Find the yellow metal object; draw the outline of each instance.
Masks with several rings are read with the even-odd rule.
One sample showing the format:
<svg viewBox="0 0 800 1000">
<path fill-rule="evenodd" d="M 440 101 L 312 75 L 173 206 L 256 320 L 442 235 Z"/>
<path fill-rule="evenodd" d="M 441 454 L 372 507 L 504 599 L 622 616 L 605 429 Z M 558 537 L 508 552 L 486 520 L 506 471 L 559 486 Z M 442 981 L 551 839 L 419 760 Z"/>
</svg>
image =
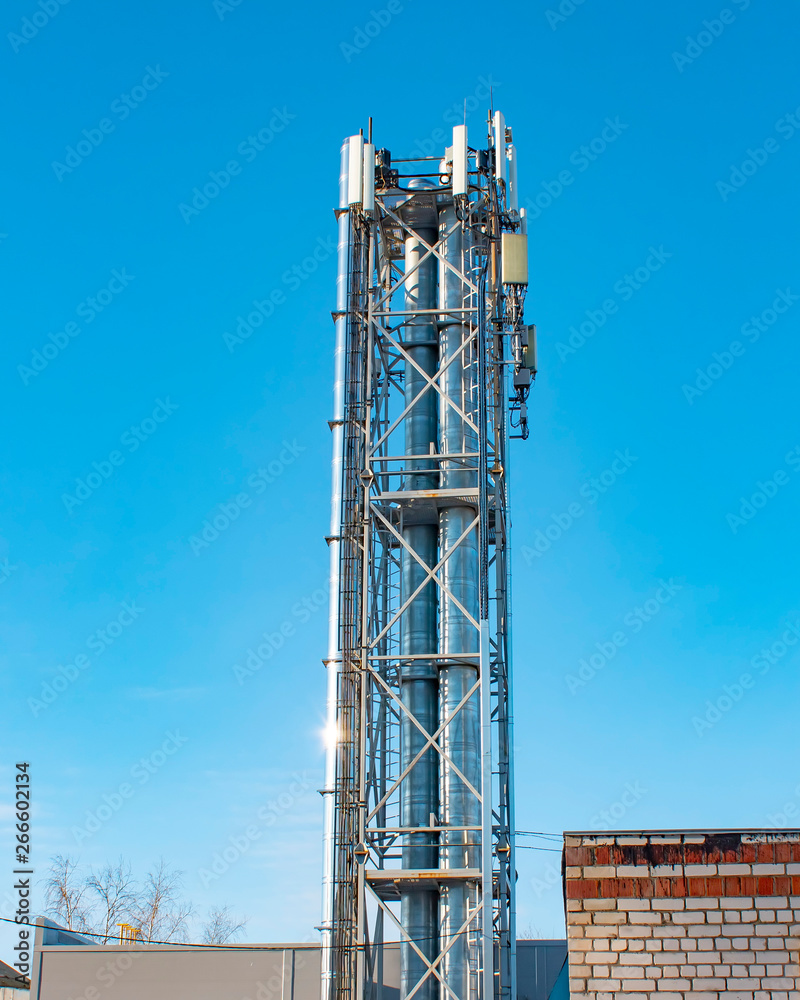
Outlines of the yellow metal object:
<svg viewBox="0 0 800 1000">
<path fill-rule="evenodd" d="M 120 930 L 119 937 L 120 943 L 134 943 L 140 939 L 141 933 L 140 928 L 134 926 L 126 923 L 117 924 Z"/>
</svg>

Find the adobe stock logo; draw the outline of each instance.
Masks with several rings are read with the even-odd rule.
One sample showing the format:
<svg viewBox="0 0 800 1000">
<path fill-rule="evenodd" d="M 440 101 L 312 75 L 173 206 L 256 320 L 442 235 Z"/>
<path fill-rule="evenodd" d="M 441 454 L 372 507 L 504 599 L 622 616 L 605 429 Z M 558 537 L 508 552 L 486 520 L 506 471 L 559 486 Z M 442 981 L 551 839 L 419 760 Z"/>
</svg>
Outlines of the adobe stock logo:
<svg viewBox="0 0 800 1000">
<path fill-rule="evenodd" d="M 616 656 L 620 649 L 627 645 L 630 635 L 625 630 L 619 629 L 612 634 L 609 639 L 595 643 L 595 651 L 580 660 L 576 673 L 568 673 L 564 678 L 570 693 L 574 695 L 596 677 L 598 673 Z M 663 607 L 683 588 L 670 577 L 669 581 L 659 580 L 661 585 L 655 592 L 653 596 L 644 601 L 642 605 L 635 607 L 624 616 L 623 623 L 630 631 L 631 635 L 636 635 L 659 614 Z"/>
<path fill-rule="evenodd" d="M 740 191 L 770 160 L 777 153 L 783 148 L 774 136 L 770 136 L 754 148 L 748 147 L 745 158 L 737 164 L 731 164 L 728 181 L 722 180 L 717 182 L 716 187 L 723 202 L 727 202 L 730 197 Z M 792 140 L 800 131 L 800 106 L 775 121 L 774 129 L 783 139 Z"/>
<path fill-rule="evenodd" d="M 244 490 L 219 505 L 204 521 L 201 530 L 190 537 L 189 544 L 193 552 L 197 556 L 219 538 L 239 517 L 243 510 L 251 506 L 253 497 L 248 491 Z M 306 448 L 293 439 L 291 443 L 283 440 L 283 448 L 278 457 L 269 462 L 265 468 L 260 468 L 248 477 L 247 484 L 252 488 L 254 496 L 262 494 L 297 458 Z"/>
<path fill-rule="evenodd" d="M 527 545 L 522 547 L 521 553 L 527 564 L 531 565 L 535 558 L 541 558 L 586 512 L 586 507 L 577 501 L 573 501 L 564 511 L 550 514 L 550 522 L 535 532 L 532 547 Z M 611 465 L 597 476 L 591 478 L 580 487 L 580 495 L 586 499 L 589 505 L 593 505 L 639 460 L 626 449 L 624 453 L 617 450 Z"/>
<path fill-rule="evenodd" d="M 130 768 L 129 774 L 136 784 L 126 781 L 119 784 L 117 788 L 108 793 L 103 793 L 101 803 L 93 810 L 87 810 L 84 823 L 80 826 L 74 825 L 71 832 L 78 846 L 97 832 L 122 809 L 126 801 L 134 797 L 138 786 L 144 786 L 190 738 L 177 731 L 167 731 L 161 746 L 140 760 Z"/>
<path fill-rule="evenodd" d="M 585 309 L 586 320 L 582 321 L 579 328 L 573 325 L 569 328 L 569 337 L 566 343 L 559 341 L 555 346 L 560 361 L 565 362 L 570 355 L 574 355 L 600 329 L 604 327 L 609 318 L 617 313 L 620 307 L 615 297 L 608 297 L 597 310 Z M 631 273 L 627 273 L 613 285 L 614 294 L 624 302 L 630 301 L 636 292 L 640 291 L 673 255 L 661 245 L 657 248 L 651 245 L 647 259 Z"/>
<path fill-rule="evenodd" d="M 713 352 L 712 361 L 702 368 L 698 367 L 693 384 L 683 384 L 682 389 L 687 402 L 691 405 L 713 386 L 735 363 L 736 359 L 746 354 L 747 346 L 738 339 L 730 342 L 722 352 Z M 741 326 L 741 334 L 753 345 L 759 340 L 762 334 L 767 332 L 800 300 L 800 296 L 791 292 L 791 288 L 776 289 L 776 296 L 771 305 L 766 308 L 758 315 L 754 315 Z"/>
<path fill-rule="evenodd" d="M 630 127 L 621 121 L 618 115 L 613 118 L 607 117 L 599 134 L 573 151 L 568 160 L 581 173 L 585 171 Z M 526 208 L 529 222 L 537 220 L 564 192 L 576 179 L 575 174 L 567 169 L 562 169 L 552 181 L 545 180 L 540 183 L 540 190 L 526 200 Z"/>
<path fill-rule="evenodd" d="M 59 665 L 52 676 L 52 681 L 42 682 L 39 698 L 28 698 L 28 705 L 35 719 L 80 677 L 81 672 L 90 668 L 93 661 L 84 653 L 79 653 L 69 662 Z M 121 604 L 119 613 L 102 627 L 91 633 L 86 639 L 85 645 L 90 650 L 100 656 L 116 642 L 127 628 L 145 612 L 144 608 L 138 606 L 135 601 L 131 602 L 126 601 Z"/>
<path fill-rule="evenodd" d="M 727 523 L 734 535 L 743 527 L 747 525 L 771 500 L 775 498 L 780 490 L 791 482 L 791 473 L 783 469 L 778 469 L 773 473 L 772 477 L 765 480 L 759 480 L 756 485 L 756 490 L 748 497 L 740 496 L 738 513 L 729 512 L 726 517 Z M 795 472 L 800 472 L 800 445 L 796 445 L 785 455 L 784 462 Z"/>
<path fill-rule="evenodd" d="M 209 866 L 198 869 L 197 873 L 205 888 L 225 874 L 244 854 L 248 853 L 254 844 L 263 837 L 267 829 L 273 826 L 279 819 L 287 814 L 312 787 L 310 773 L 304 770 L 302 774 L 294 773 L 292 783 L 273 800 L 269 800 L 255 812 L 258 823 L 249 824 L 239 835 L 231 835 L 228 839 L 227 845 L 214 854 Z"/>
<path fill-rule="evenodd" d="M 11 575 L 11 574 L 19 569 L 19 565 L 10 564 L 8 557 L 0 559 L 0 584 L 4 583 Z"/>
<path fill-rule="evenodd" d="M 226 14 L 231 13 L 241 5 L 242 0 L 213 0 L 212 6 L 220 21 L 224 21 Z"/>
<path fill-rule="evenodd" d="M 59 182 L 63 182 L 64 176 L 72 173 L 105 141 L 106 137 L 116 130 L 116 123 L 112 117 L 103 117 L 96 125 L 82 130 L 81 137 L 65 149 L 64 162 L 53 161 L 51 165 Z M 119 122 L 124 121 L 147 100 L 151 92 L 157 89 L 170 74 L 158 67 L 147 66 L 146 71 L 140 82 L 132 87 L 129 93 L 121 93 L 110 105 L 110 112 Z"/>
<path fill-rule="evenodd" d="M 286 303 L 287 295 L 281 288 L 275 287 L 262 299 L 253 300 L 251 309 L 238 315 L 234 332 L 224 331 L 222 337 L 224 343 L 231 354 L 268 320 L 274 315 L 276 308 Z M 287 286 L 290 292 L 296 292 L 318 270 L 319 266 L 329 259 L 336 251 L 336 246 L 331 238 L 318 237 L 314 248 L 300 263 L 296 263 L 282 273 L 281 278 L 282 283 Z"/>
<path fill-rule="evenodd" d="M 277 651 L 283 647 L 288 639 L 297 635 L 297 626 L 293 619 L 303 625 L 307 624 L 318 611 L 327 605 L 329 596 L 329 586 L 318 588 L 292 605 L 291 616 L 284 619 L 274 632 L 262 632 L 263 641 L 247 649 L 244 665 L 234 664 L 232 669 L 239 685 L 243 685 L 248 677 L 253 676 L 269 662 Z"/>
<path fill-rule="evenodd" d="M 601 830 L 619 829 L 619 822 L 628 811 L 641 801 L 648 791 L 639 781 L 625 783 L 625 789 L 618 800 L 591 818 L 590 823 L 592 829 Z"/>
<path fill-rule="evenodd" d="M 792 614 L 780 636 L 768 646 L 761 649 L 759 653 L 752 657 L 749 663 L 751 670 L 740 673 L 733 683 L 723 685 L 722 692 L 715 697 L 707 700 L 701 714 L 692 715 L 691 722 L 697 735 L 701 738 L 717 724 L 745 698 L 747 693 L 756 686 L 760 677 L 765 675 L 784 658 L 793 654 L 800 640 L 800 621 L 796 614 Z"/>
<path fill-rule="evenodd" d="M 91 470 L 82 477 L 75 480 L 74 495 L 68 492 L 63 493 L 61 499 L 70 514 L 92 496 L 104 483 L 114 476 L 117 469 L 125 463 L 126 458 L 120 449 L 115 449 L 99 460 L 93 461 Z M 120 443 L 125 446 L 129 453 L 135 452 L 178 408 L 178 404 L 172 403 L 168 396 L 166 400 L 157 399 L 152 413 L 137 424 L 131 426 L 120 436 Z"/>
<path fill-rule="evenodd" d="M 684 52 L 673 52 L 672 57 L 678 71 L 683 74 L 685 68 L 693 63 L 704 54 L 725 31 L 727 27 L 736 21 L 736 15 L 730 8 L 724 8 L 719 14 L 717 18 L 703 20 L 703 26 L 696 36 L 686 36 L 686 46 Z M 752 0 L 734 0 L 735 5 L 742 11 L 746 11 L 751 5 Z"/>
<path fill-rule="evenodd" d="M 233 178 L 240 176 L 242 172 L 242 163 L 236 159 L 230 159 L 221 170 L 209 170 L 207 175 L 209 179 L 191 190 L 191 201 L 181 202 L 177 207 L 184 222 L 188 225 L 196 217 L 229 186 Z M 273 116 L 268 123 L 256 133 L 247 137 L 238 144 L 237 151 L 247 164 L 252 163 L 262 151 L 268 147 L 288 126 L 296 117 L 284 105 L 283 110 L 273 106 Z"/>
<path fill-rule="evenodd" d="M 400 0 L 389 0 L 385 7 L 378 10 L 370 9 L 370 19 L 361 27 L 355 27 L 352 43 L 341 42 L 339 47 L 347 63 L 351 62 L 353 58 L 369 46 L 372 40 L 380 34 L 389 24 L 396 15 L 402 12 L 404 8 Z"/>
<path fill-rule="evenodd" d="M 462 123 L 465 110 L 468 118 L 489 98 L 492 93 L 502 86 L 502 82 L 496 79 L 490 74 L 486 76 L 481 75 L 473 92 L 461 101 L 456 101 L 444 111 L 441 117 L 445 126 L 457 125 Z M 410 156 L 429 156 L 439 147 L 443 144 L 447 145 L 450 141 L 451 130 L 446 128 L 438 127 L 431 131 L 428 136 L 416 140 L 409 153 Z"/>
<path fill-rule="evenodd" d="M 24 385 L 27 386 L 45 370 L 51 362 L 61 354 L 81 332 L 81 327 L 74 321 L 68 321 L 63 329 L 49 334 L 48 339 L 40 348 L 32 351 L 30 365 L 19 364 L 16 369 Z M 78 304 L 75 310 L 76 315 L 85 321 L 86 326 L 91 324 L 128 286 L 135 279 L 135 275 L 129 275 L 125 267 L 112 270 L 111 277 L 105 286 Z"/>
<path fill-rule="evenodd" d="M 557 30 L 560 24 L 565 23 L 576 11 L 579 6 L 582 6 L 585 0 L 561 0 L 557 10 L 549 9 L 544 12 L 548 23 L 553 31 Z"/>
<path fill-rule="evenodd" d="M 9 32 L 7 37 L 14 52 L 18 53 L 22 47 L 30 43 L 51 20 L 60 13 L 61 7 L 67 4 L 70 0 L 39 0 L 38 5 L 40 9 L 36 11 L 29 17 L 23 17 L 20 28 L 19 33 Z"/>
</svg>

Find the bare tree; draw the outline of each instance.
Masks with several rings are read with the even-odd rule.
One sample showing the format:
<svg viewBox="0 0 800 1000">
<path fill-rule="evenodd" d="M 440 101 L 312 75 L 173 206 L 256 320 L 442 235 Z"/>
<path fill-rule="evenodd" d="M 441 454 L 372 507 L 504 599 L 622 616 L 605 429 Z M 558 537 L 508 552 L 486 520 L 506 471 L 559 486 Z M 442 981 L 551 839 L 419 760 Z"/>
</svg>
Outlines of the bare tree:
<svg viewBox="0 0 800 1000">
<path fill-rule="evenodd" d="M 103 943 L 107 943 L 110 937 L 117 937 L 116 925 L 136 909 L 138 890 L 136 881 L 132 873 L 130 863 L 120 858 L 116 864 L 108 863 L 97 874 L 90 872 L 85 881 L 86 887 L 96 898 L 100 912 L 95 916 L 93 911 L 93 922 L 98 933 L 103 935 Z"/>
<path fill-rule="evenodd" d="M 220 945 L 234 941 L 241 935 L 247 922 L 246 918 L 239 920 L 233 916 L 229 907 L 215 907 L 210 909 L 208 918 L 202 929 L 202 943 L 211 945 L 215 944 Z"/>
<path fill-rule="evenodd" d="M 52 861 L 45 880 L 45 898 L 47 911 L 62 922 L 68 930 L 81 931 L 89 931 L 89 908 L 83 900 L 88 888 L 83 877 L 79 874 L 78 865 L 73 859 L 67 856 L 57 855 Z"/>
<path fill-rule="evenodd" d="M 175 941 L 182 941 L 186 939 L 186 922 L 193 910 L 193 906 L 181 898 L 182 873 L 170 867 L 162 858 L 154 868 L 146 875 L 144 884 L 137 896 L 131 922 L 140 928 L 143 940 L 168 942 Z"/>
<path fill-rule="evenodd" d="M 185 942 L 188 937 L 188 923 L 193 914 L 193 906 L 183 898 L 182 887 L 183 874 L 161 859 L 140 882 L 135 878 L 129 861 L 121 857 L 115 862 L 108 862 L 96 872 L 89 869 L 87 875 L 72 858 L 59 855 L 53 858 L 44 883 L 47 912 L 68 929 L 78 932 L 95 932 L 102 943 L 115 943 L 118 936 L 117 925 L 125 922 L 139 929 L 142 941 Z M 245 928 L 246 920 L 237 918 L 229 907 L 213 906 L 199 932 L 203 944 L 220 945 L 236 940 Z"/>
</svg>

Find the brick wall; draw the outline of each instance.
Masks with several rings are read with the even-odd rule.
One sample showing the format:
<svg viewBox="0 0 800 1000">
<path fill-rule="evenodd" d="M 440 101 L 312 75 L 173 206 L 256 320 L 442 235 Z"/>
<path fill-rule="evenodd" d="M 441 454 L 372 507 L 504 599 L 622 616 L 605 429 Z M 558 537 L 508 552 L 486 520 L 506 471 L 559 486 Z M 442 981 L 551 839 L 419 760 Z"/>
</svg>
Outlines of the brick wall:
<svg viewBox="0 0 800 1000">
<path fill-rule="evenodd" d="M 800 832 L 763 831 L 704 833 L 694 831 L 635 834 L 565 833 L 565 885 L 571 998 L 653 1000 L 661 994 L 713 1000 L 726 996 L 744 1000 L 800 1000 Z"/>
</svg>

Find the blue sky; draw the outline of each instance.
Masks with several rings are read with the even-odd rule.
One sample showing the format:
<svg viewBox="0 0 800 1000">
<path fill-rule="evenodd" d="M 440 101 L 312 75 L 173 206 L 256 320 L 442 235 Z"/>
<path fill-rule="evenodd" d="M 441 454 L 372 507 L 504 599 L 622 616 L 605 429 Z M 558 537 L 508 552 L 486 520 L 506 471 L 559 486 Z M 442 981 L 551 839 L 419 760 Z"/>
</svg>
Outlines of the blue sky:
<svg viewBox="0 0 800 1000">
<path fill-rule="evenodd" d="M 186 872 L 186 891 L 201 911 L 225 903 L 249 917 L 248 940 L 301 940 L 318 923 L 327 558 L 334 239 L 339 141 L 374 117 L 376 141 L 398 155 L 436 146 L 466 98 L 473 143 L 482 134 L 488 83 L 515 134 L 523 199 L 531 199 L 531 283 L 526 316 L 540 326 L 540 373 L 532 399 L 532 438 L 513 453 L 515 659 L 518 828 L 523 830 L 798 825 L 797 656 L 789 626 L 800 620 L 797 565 L 800 440 L 797 411 L 800 117 L 796 70 L 798 20 L 792 3 L 668 4 L 502 4 L 492 33 L 478 4 L 438 4 L 435 18 L 415 0 L 339 5 L 71 0 L 50 17 L 56 0 L 13 0 L 3 12 L 4 157 L 0 255 L 3 277 L 0 643 L 4 713 L 0 780 L 9 788 L 15 759 L 32 761 L 35 866 L 41 875 L 53 853 L 71 853 L 90 866 L 125 854 L 141 870 L 161 854 Z M 561 933 L 561 900 L 550 852 L 519 851 L 520 926 L 545 936 Z M 210 880 L 212 859 L 254 823 L 260 834 L 228 869 Z M 102 805 L 120 801 L 106 822 L 91 821 Z M 229 337 L 255 311 L 249 337 Z M 264 643 L 247 676 L 235 671 Z M 0 954 L 10 954 L 11 934 L 0 930 Z"/>
</svg>

